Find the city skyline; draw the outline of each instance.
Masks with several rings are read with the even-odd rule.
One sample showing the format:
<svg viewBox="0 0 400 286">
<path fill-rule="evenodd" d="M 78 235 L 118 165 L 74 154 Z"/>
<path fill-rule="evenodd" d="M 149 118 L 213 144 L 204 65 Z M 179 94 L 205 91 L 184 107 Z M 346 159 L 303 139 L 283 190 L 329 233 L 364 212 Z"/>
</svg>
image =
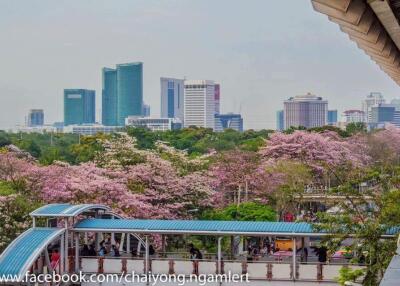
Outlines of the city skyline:
<svg viewBox="0 0 400 286">
<path fill-rule="evenodd" d="M 23 123 L 29 109 L 44 109 L 47 123 L 62 121 L 62 89 L 79 87 L 97 90 L 96 121 L 100 122 L 101 68 L 123 62 L 141 61 L 147 65 L 144 71 L 144 101 L 152 106 L 153 116 L 159 116 L 159 77 L 212 79 L 221 84 L 221 113 L 234 112 L 243 114 L 246 129 L 275 128 L 275 111 L 279 109 L 282 101 L 290 97 L 310 91 L 329 100 L 331 107 L 341 112 L 350 108 L 359 108 L 360 102 L 370 91 L 381 91 L 388 100 L 397 97 L 397 85 L 389 78 L 341 32 L 336 25 L 327 21 L 325 16 L 314 12 L 309 1 L 298 0 L 288 10 L 284 3 L 267 3 L 259 1 L 253 5 L 223 1 L 216 3 L 209 1 L 195 2 L 173 1 L 160 4 L 155 1 L 121 1 L 119 7 L 105 2 L 98 6 L 92 2 L 80 3 L 80 9 L 74 9 L 74 5 L 66 2 L 56 4 L 46 1 L 33 5 L 28 3 L 29 9 L 19 9 L 22 4 L 11 1 L 2 2 L 0 12 L 0 35 L 12 34 L 0 49 L 0 55 L 5 73 L 0 79 L 0 128 L 8 129 Z M 221 24 L 219 16 L 227 4 L 231 8 Z M 61 36 L 56 32 L 67 24 L 69 29 Z M 190 18 L 194 24 L 189 28 L 182 24 Z M 91 20 L 90 24 L 81 26 L 88 14 Z M 172 29 L 175 33 L 164 33 L 161 27 Z M 102 38 L 105 34 L 111 39 L 104 44 Z M 77 21 L 69 22 L 71 12 Z M 209 22 L 201 21 L 207 12 Z M 209 37 L 210 41 L 201 41 L 204 36 Z M 140 25 L 140 29 L 126 28 Z M 192 40 L 186 42 L 182 34 Z M 245 21 L 236 21 L 242 15 Z M 209 9 L 211 2 L 214 9 Z"/>
</svg>

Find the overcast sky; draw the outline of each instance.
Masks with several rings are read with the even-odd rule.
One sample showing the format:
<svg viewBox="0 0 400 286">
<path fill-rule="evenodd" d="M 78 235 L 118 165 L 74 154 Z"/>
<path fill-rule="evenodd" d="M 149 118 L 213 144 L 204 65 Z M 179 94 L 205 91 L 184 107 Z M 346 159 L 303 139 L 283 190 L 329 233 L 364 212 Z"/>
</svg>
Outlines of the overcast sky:
<svg viewBox="0 0 400 286">
<path fill-rule="evenodd" d="M 151 105 L 152 117 L 160 114 L 160 85 L 159 80 L 160 76 L 194 79 L 210 79 L 221 83 L 222 112 L 242 112 L 246 128 L 275 128 L 275 111 L 282 108 L 284 99 L 296 95 L 311 92 L 329 100 L 329 108 L 341 111 L 352 108 L 360 108 L 363 97 L 371 91 L 381 91 L 388 100 L 400 96 L 398 86 L 326 17 L 314 11 L 309 0 L 289 0 L 283 1 L 261 0 L 77 0 L 57 1 L 51 0 L 0 0 L 0 128 L 9 128 L 22 123 L 30 108 L 44 108 L 46 123 L 63 120 L 63 88 L 81 88 L 96 89 L 98 118 L 101 110 L 101 67 L 113 67 L 118 63 L 140 61 L 144 62 L 144 100 Z"/>
</svg>

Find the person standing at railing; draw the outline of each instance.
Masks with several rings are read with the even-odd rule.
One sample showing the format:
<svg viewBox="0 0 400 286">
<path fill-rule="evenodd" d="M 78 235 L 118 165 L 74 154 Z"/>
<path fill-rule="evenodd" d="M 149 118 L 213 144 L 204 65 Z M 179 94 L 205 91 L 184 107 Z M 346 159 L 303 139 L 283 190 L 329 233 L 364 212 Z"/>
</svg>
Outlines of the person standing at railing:
<svg viewBox="0 0 400 286">
<path fill-rule="evenodd" d="M 193 262 L 193 263 L 194 271 L 193 269 L 194 274 L 198 274 L 199 272 L 199 259 L 200 261 L 203 257 L 202 254 L 199 249 L 198 249 L 191 243 L 190 245 L 189 243 L 190 250 L 189 248 L 190 257 Z"/>
<path fill-rule="evenodd" d="M 60 260 L 60 254 L 56 248 L 52 253 L 51 256 L 51 268 L 54 270 L 57 266 Z"/>
</svg>

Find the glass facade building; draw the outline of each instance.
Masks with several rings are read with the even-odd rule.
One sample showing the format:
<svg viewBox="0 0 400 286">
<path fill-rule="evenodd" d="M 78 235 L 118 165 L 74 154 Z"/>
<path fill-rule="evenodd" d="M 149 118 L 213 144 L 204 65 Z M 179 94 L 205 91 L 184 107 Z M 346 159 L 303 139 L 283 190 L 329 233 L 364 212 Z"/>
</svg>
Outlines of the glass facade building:
<svg viewBox="0 0 400 286">
<path fill-rule="evenodd" d="M 161 92 L 161 117 L 166 118 L 178 118 L 183 121 L 184 119 L 184 80 L 180 79 L 170 78 L 160 78 Z"/>
<path fill-rule="evenodd" d="M 108 68 L 103 68 L 102 73 L 102 121 L 103 125 L 108 126 L 118 126 L 117 117 L 117 70 Z"/>
<path fill-rule="evenodd" d="M 281 131 L 283 131 L 285 127 L 284 124 L 284 111 L 282 110 L 280 110 L 276 112 L 276 130 Z"/>
<path fill-rule="evenodd" d="M 79 89 L 64 89 L 64 123 L 67 127 L 67 125 L 80 124 L 91 124 L 95 123 L 95 90 Z"/>
<path fill-rule="evenodd" d="M 123 126 L 127 117 L 132 115 L 141 116 L 142 112 L 143 96 L 143 63 L 130 63 L 128 64 L 121 64 L 117 65 L 117 94 L 118 92 L 117 108 L 118 126 Z"/>
<path fill-rule="evenodd" d="M 141 116 L 143 109 L 143 64 L 140 62 L 134 63 L 118 64 L 115 69 L 103 68 L 103 91 L 102 108 L 103 112 L 102 121 L 103 125 L 110 126 L 124 126 L 125 120 L 128 116 Z"/>
<path fill-rule="evenodd" d="M 42 126 L 44 125 L 44 111 L 41 109 L 32 109 L 29 111 L 28 118 L 28 124 L 27 124 L 29 127 Z"/>
<path fill-rule="evenodd" d="M 243 132 L 243 120 L 240 114 L 237 114 L 230 113 L 226 114 L 215 114 L 215 127 L 214 131 L 218 132 L 222 132 L 226 129 L 231 129 L 235 130 L 239 132 Z"/>
<path fill-rule="evenodd" d="M 338 121 L 338 114 L 337 110 L 328 110 L 328 125 L 336 125 Z"/>
</svg>

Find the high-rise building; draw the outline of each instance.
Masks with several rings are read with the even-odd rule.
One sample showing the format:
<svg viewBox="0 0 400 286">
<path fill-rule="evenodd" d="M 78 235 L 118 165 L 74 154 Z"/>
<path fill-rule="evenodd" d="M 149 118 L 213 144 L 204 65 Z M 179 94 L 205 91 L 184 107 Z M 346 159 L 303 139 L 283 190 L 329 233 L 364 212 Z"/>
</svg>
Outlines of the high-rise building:
<svg viewBox="0 0 400 286">
<path fill-rule="evenodd" d="M 118 64 L 115 69 L 103 68 L 103 98 L 102 102 L 103 118 L 103 124 L 109 126 L 124 126 L 126 117 L 134 115 L 137 116 L 142 116 L 143 94 L 143 65 L 140 61 L 136 63 Z"/>
<path fill-rule="evenodd" d="M 342 117 L 343 122 L 348 123 L 352 123 L 365 122 L 366 118 L 365 114 L 363 111 L 359 110 L 354 110 L 354 109 L 352 110 L 348 110 L 344 111 Z"/>
<path fill-rule="evenodd" d="M 214 128 L 215 120 L 214 116 L 215 114 L 215 85 L 213 81 L 205 80 L 185 80 L 184 103 L 184 127 L 195 126 L 215 129 Z"/>
<path fill-rule="evenodd" d="M 280 110 L 276 112 L 276 130 L 281 131 L 283 131 L 285 127 L 284 122 L 284 111 L 282 110 Z"/>
<path fill-rule="evenodd" d="M 284 102 L 284 117 L 285 129 L 292 127 L 297 127 L 302 126 L 308 128 L 318 127 L 323 126 L 327 124 L 328 108 L 328 102 L 320 97 L 308 93 L 305 95 L 301 95 L 290 98 Z"/>
<path fill-rule="evenodd" d="M 43 126 L 44 124 L 44 111 L 41 109 L 31 109 L 29 112 L 27 126 L 30 127 Z"/>
<path fill-rule="evenodd" d="M 338 121 L 338 117 L 337 113 L 338 114 L 337 110 L 328 110 L 328 120 L 327 118 L 328 122 L 327 121 L 328 125 L 336 126 Z"/>
<path fill-rule="evenodd" d="M 103 68 L 102 73 L 102 124 L 106 126 L 118 126 L 117 113 L 117 95 L 118 97 L 117 90 L 117 70 L 108 68 Z"/>
<path fill-rule="evenodd" d="M 368 124 L 368 127 L 371 129 L 384 127 L 387 124 L 392 124 L 396 126 L 400 127 L 400 111 L 396 110 L 396 106 L 395 105 L 387 104 L 379 104 L 377 105 L 372 107 L 371 110 L 371 120 Z"/>
<path fill-rule="evenodd" d="M 184 79 L 166 78 L 160 78 L 161 92 L 161 118 L 179 118 L 182 122 L 184 119 Z"/>
<path fill-rule="evenodd" d="M 215 104 L 215 114 L 220 114 L 220 84 L 215 84 L 215 98 L 214 96 Z"/>
<path fill-rule="evenodd" d="M 237 114 L 230 113 L 226 114 L 215 114 L 215 126 L 214 131 L 218 132 L 222 132 L 226 129 L 231 129 L 235 130 L 239 132 L 243 132 L 243 120 L 240 114 Z"/>
<path fill-rule="evenodd" d="M 90 124 L 95 123 L 95 90 L 79 89 L 64 89 L 64 123 L 67 127 L 67 125 L 80 124 Z"/>
<path fill-rule="evenodd" d="M 372 113 L 371 115 L 372 107 L 374 106 L 385 103 L 385 100 L 383 96 L 380 92 L 371 92 L 367 97 L 366 99 L 362 101 L 362 110 L 364 113 L 366 117 L 365 120 L 365 122 L 372 122 Z"/>
<path fill-rule="evenodd" d="M 143 103 L 142 112 L 142 116 L 145 117 L 150 117 L 150 113 L 151 109 L 150 105 Z"/>
</svg>

